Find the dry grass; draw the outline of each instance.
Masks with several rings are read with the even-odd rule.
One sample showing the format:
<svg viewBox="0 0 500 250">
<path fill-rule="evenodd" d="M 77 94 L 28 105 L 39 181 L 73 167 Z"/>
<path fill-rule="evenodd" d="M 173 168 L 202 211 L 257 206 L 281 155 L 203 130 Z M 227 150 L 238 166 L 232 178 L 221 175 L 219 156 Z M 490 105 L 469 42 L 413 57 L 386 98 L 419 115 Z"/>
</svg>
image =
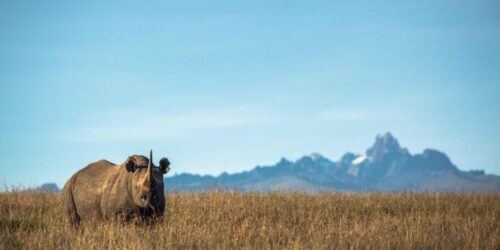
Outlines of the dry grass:
<svg viewBox="0 0 500 250">
<path fill-rule="evenodd" d="M 117 222 L 89 222 L 74 230 L 65 221 L 59 195 L 33 192 L 10 192 L 0 194 L 0 248 L 7 249 L 25 248 L 32 249 L 151 249 L 178 248 L 213 249 L 282 249 L 380 248 L 405 249 L 425 248 L 452 249 L 500 249 L 500 196 L 493 194 L 465 195 L 445 194 L 400 194 L 394 195 L 328 194 L 310 195 L 297 193 L 273 194 L 247 194 L 216 192 L 196 194 L 168 194 L 165 220 L 153 226 L 139 225 L 133 223 L 125 224 Z"/>
</svg>

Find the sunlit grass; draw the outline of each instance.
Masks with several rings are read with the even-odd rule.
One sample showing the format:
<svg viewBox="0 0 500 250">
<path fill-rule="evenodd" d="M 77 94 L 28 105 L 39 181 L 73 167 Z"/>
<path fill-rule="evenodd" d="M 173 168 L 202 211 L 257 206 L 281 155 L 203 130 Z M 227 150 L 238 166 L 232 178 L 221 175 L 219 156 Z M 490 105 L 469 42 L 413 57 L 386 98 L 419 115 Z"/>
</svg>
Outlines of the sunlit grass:
<svg viewBox="0 0 500 250">
<path fill-rule="evenodd" d="M 84 223 L 76 230 L 66 223 L 59 194 L 14 191 L 0 194 L 0 248 L 9 249 L 23 248 L 32 249 L 144 249 L 167 248 L 229 249 L 248 248 L 256 249 L 279 248 L 319 249 L 326 248 L 391 248 L 500 249 L 500 196 L 495 194 L 479 194 L 471 195 L 449 194 L 322 194 L 313 195 L 298 193 L 246 194 L 214 191 L 209 193 L 187 194 L 168 194 L 165 220 L 153 225 L 146 225 L 108 221 L 95 221 Z"/>
</svg>

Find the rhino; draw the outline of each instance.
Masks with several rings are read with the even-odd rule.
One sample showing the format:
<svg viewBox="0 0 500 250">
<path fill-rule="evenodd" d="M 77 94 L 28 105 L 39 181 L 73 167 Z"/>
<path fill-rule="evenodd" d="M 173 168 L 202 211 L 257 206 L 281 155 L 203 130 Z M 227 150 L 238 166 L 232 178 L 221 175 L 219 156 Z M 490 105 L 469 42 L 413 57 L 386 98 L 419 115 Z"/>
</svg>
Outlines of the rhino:
<svg viewBox="0 0 500 250">
<path fill-rule="evenodd" d="M 149 159 L 141 155 L 134 155 L 130 156 L 121 164 L 117 165 L 105 160 L 101 160 L 90 164 L 73 175 L 65 184 L 63 190 L 63 204 L 65 208 L 65 212 L 72 224 L 78 224 L 82 220 L 88 220 L 118 218 L 129 220 L 133 218 L 137 218 L 144 221 L 154 218 L 162 218 L 165 208 L 165 200 L 163 175 L 169 172 L 170 168 L 170 161 L 166 158 L 162 158 L 159 163 L 159 167 L 155 166 L 152 159 L 152 151 L 151 149 Z"/>
</svg>

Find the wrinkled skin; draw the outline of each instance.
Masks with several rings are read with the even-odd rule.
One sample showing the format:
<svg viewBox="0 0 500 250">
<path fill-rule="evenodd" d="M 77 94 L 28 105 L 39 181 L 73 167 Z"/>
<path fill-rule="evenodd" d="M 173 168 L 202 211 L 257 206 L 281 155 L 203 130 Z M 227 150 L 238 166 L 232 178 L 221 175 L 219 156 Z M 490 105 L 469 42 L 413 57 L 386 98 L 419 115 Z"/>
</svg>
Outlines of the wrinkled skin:
<svg viewBox="0 0 500 250">
<path fill-rule="evenodd" d="M 117 165 L 105 160 L 101 160 L 90 164 L 76 173 L 68 180 L 63 189 L 63 202 L 66 209 L 66 213 L 73 224 L 77 224 L 82 220 L 120 218 L 126 219 L 139 218 L 144 220 L 156 217 L 162 217 L 165 209 L 165 202 L 163 176 L 170 170 L 170 164 L 166 158 L 161 159 L 159 167 L 151 165 L 150 172 L 148 167 L 149 159 L 140 155 L 132 155 L 124 163 Z"/>
</svg>

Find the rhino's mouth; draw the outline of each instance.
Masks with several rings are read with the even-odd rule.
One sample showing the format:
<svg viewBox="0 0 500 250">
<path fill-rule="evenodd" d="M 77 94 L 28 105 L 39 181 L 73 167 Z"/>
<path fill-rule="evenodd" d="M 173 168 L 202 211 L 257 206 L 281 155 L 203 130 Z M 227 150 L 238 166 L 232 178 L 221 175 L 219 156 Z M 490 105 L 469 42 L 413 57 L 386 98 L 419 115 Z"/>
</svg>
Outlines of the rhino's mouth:
<svg viewBox="0 0 500 250">
<path fill-rule="evenodd" d="M 156 194 L 152 193 L 145 193 L 140 196 L 140 198 L 141 204 L 138 204 L 142 207 L 147 208 L 154 208 L 156 203 L 157 203 L 158 197 Z"/>
</svg>

